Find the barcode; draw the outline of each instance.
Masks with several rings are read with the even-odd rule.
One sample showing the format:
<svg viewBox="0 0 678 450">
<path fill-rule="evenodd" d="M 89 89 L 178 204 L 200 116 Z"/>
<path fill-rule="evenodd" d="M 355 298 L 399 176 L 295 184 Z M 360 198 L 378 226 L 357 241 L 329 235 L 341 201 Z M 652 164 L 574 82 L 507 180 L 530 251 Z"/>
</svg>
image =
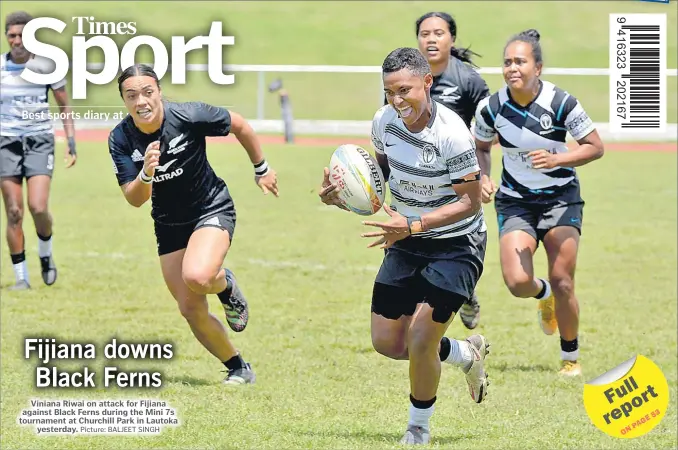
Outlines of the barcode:
<svg viewBox="0 0 678 450">
<path fill-rule="evenodd" d="M 610 14 L 610 128 L 613 133 L 627 130 L 666 131 L 666 38 L 665 34 L 666 20 L 665 14 Z"/>
<path fill-rule="evenodd" d="M 629 31 L 629 74 L 623 74 L 621 78 L 630 80 L 629 99 L 630 120 L 621 123 L 621 128 L 660 128 L 660 98 L 659 94 L 660 84 L 660 27 L 656 25 L 651 26 L 631 25 L 623 25 L 620 29 Z"/>
</svg>

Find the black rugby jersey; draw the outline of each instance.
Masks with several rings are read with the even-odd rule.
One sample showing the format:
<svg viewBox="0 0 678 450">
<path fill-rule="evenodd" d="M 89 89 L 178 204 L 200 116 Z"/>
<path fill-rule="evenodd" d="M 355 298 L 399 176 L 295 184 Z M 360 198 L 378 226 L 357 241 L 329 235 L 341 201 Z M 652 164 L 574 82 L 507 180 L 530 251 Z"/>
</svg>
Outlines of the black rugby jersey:
<svg viewBox="0 0 678 450">
<path fill-rule="evenodd" d="M 470 128 L 477 106 L 482 99 L 490 95 L 489 89 L 483 78 L 471 67 L 462 61 L 452 56 L 445 71 L 439 75 L 434 77 L 431 89 L 431 97 L 438 102 L 457 113 L 464 121 L 467 127 Z"/>
<path fill-rule="evenodd" d="M 152 142 L 159 140 L 161 153 L 158 165 L 155 170 L 152 186 L 152 217 L 156 223 L 171 225 L 191 223 L 198 220 L 208 213 L 232 207 L 232 200 L 225 182 L 217 176 L 207 160 L 206 151 L 206 136 L 227 136 L 231 128 L 231 116 L 227 110 L 200 102 L 179 103 L 163 101 L 164 119 L 160 129 L 152 134 L 145 134 L 135 126 L 131 116 L 127 116 L 109 134 L 109 151 L 113 160 L 114 169 L 119 185 L 123 185 L 134 180 L 143 168 L 143 159 L 147 146 Z"/>
</svg>

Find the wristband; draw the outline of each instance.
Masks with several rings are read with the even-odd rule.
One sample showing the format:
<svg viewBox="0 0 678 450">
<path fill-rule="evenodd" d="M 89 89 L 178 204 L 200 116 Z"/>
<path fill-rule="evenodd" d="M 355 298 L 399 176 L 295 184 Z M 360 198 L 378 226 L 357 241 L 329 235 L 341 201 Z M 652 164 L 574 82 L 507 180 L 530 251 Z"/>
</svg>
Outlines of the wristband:
<svg viewBox="0 0 678 450">
<path fill-rule="evenodd" d="M 67 138 L 68 141 L 69 153 L 72 156 L 76 156 L 77 152 L 76 151 L 76 145 L 75 138 L 72 136 Z"/>
<path fill-rule="evenodd" d="M 265 176 L 269 171 L 269 166 L 266 160 L 264 158 L 262 161 L 256 164 L 254 164 L 255 175 L 259 177 Z"/>
<path fill-rule="evenodd" d="M 417 216 L 412 216 L 414 217 L 409 217 L 407 218 L 408 228 L 411 235 L 423 232 L 423 225 L 421 217 Z"/>
<path fill-rule="evenodd" d="M 153 178 L 146 175 L 143 169 L 142 169 L 139 174 L 139 178 L 142 183 L 147 184 L 151 184 L 153 180 Z"/>
</svg>

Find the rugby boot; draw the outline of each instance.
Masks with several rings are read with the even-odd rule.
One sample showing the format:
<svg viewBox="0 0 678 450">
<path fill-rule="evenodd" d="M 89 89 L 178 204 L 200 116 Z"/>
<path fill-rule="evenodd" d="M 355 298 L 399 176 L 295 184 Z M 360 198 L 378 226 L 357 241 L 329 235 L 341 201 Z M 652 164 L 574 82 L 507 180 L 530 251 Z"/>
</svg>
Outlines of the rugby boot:
<svg viewBox="0 0 678 450">
<path fill-rule="evenodd" d="M 412 425 L 409 425 L 403 437 L 400 442 L 400 444 L 407 445 L 427 445 L 430 441 L 430 435 L 429 430 L 424 429 L 424 428 Z"/>
<path fill-rule="evenodd" d="M 558 373 L 564 376 L 578 376 L 582 375 L 582 370 L 581 365 L 578 361 L 561 360 L 561 368 Z"/>
<path fill-rule="evenodd" d="M 31 289 L 31 287 L 27 280 L 19 280 L 13 285 L 8 288 L 9 291 L 14 291 L 27 290 Z"/>
<path fill-rule="evenodd" d="M 230 328 L 235 332 L 242 332 L 246 327 L 248 323 L 249 310 L 247 301 L 239 288 L 234 275 L 229 269 L 225 269 L 227 282 L 231 289 L 230 297 L 226 300 L 220 299 L 225 312 L 227 322 Z"/>
<path fill-rule="evenodd" d="M 470 369 L 466 372 L 465 376 L 471 398 L 477 403 L 481 403 L 487 395 L 487 389 L 489 385 L 488 375 L 485 371 L 484 364 L 486 356 L 489 352 L 490 344 L 483 335 L 477 334 L 469 337 L 465 340 L 470 343 L 473 357 Z"/>
<path fill-rule="evenodd" d="M 461 306 L 459 314 L 461 318 L 462 322 L 467 329 L 473 329 L 477 326 L 479 321 L 480 307 L 475 291 L 470 299 L 467 304 L 466 302 Z"/>
<path fill-rule="evenodd" d="M 223 380 L 223 384 L 231 385 L 254 384 L 256 378 L 254 373 L 249 363 L 245 363 L 245 367 L 232 370 L 229 370 L 227 375 L 225 379 Z"/>
<path fill-rule="evenodd" d="M 552 292 L 549 297 L 538 301 L 537 307 L 538 311 L 538 317 L 542 331 L 547 335 L 552 335 L 557 331 L 558 327 L 555 308 L 555 298 Z"/>
<path fill-rule="evenodd" d="M 46 285 L 50 286 L 56 282 L 57 276 L 57 270 L 53 259 L 51 255 L 49 256 L 40 258 L 41 272 L 43 280 Z"/>
</svg>

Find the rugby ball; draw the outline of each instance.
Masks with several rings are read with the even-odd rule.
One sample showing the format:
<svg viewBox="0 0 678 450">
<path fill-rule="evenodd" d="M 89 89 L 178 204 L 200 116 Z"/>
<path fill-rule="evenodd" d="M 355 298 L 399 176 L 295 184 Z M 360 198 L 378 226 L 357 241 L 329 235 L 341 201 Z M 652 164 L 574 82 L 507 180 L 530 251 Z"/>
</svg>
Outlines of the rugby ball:
<svg viewBox="0 0 678 450">
<path fill-rule="evenodd" d="M 345 144 L 337 148 L 332 155 L 329 168 L 330 172 L 330 181 L 338 186 L 339 198 L 343 201 L 347 208 L 358 215 L 367 216 L 373 215 L 381 209 L 384 203 L 386 186 L 383 173 L 377 162 L 366 150 L 359 146 L 351 144 Z"/>
</svg>

